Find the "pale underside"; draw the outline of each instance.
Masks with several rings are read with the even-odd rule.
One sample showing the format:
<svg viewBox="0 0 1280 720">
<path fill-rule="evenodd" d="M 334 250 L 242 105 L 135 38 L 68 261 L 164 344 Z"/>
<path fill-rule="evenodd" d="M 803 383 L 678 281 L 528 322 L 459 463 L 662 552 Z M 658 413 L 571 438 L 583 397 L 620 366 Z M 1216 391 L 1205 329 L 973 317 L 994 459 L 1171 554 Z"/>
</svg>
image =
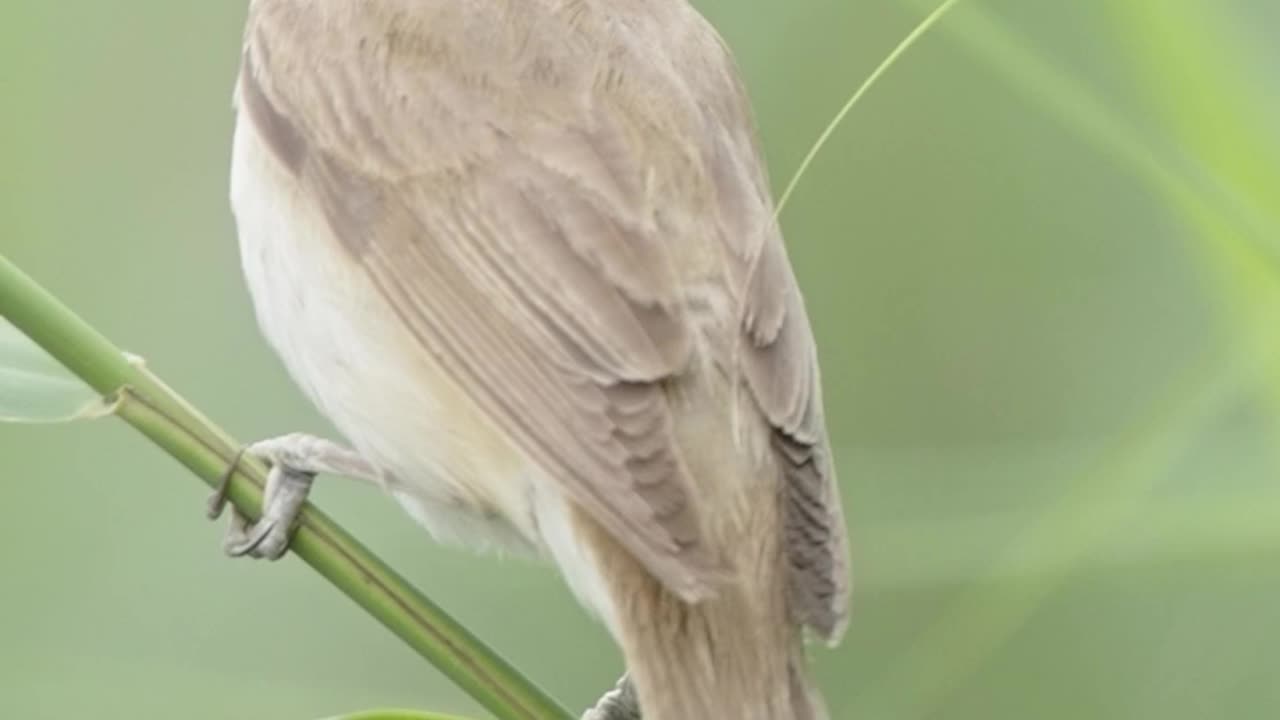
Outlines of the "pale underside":
<svg viewBox="0 0 1280 720">
<path fill-rule="evenodd" d="M 591 2 L 365 2 L 357 13 L 352 4 L 258 0 L 252 5 L 238 96 L 240 111 L 233 193 L 248 277 L 261 323 L 293 374 L 361 451 L 389 470 L 389 484 L 436 483 L 434 506 L 457 511 L 534 545 L 556 544 L 546 525 L 570 503 L 601 526 L 672 591 L 691 600 L 712 595 L 733 567 L 718 516 L 737 511 L 723 505 L 721 484 L 760 482 L 762 477 L 699 477 L 691 469 L 700 443 L 739 448 L 732 473 L 761 476 L 777 486 L 788 600 L 796 619 L 832 639 L 843 626 L 848 587 L 844 530 L 822 413 L 812 333 L 777 229 L 747 105 L 733 66 L 714 32 L 700 20 L 675 24 L 696 32 L 672 37 L 662 14 L 691 12 L 680 2 L 634 14 L 597 11 Z M 690 411 L 710 418 L 715 437 L 682 435 Z"/>
</svg>

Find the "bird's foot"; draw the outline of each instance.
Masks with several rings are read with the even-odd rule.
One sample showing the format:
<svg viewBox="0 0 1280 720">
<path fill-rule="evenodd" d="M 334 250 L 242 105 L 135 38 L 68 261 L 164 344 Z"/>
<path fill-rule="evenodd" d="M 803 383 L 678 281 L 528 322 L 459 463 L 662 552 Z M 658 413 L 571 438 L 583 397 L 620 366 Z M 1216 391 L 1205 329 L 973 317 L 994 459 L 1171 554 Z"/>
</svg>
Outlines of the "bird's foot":
<svg viewBox="0 0 1280 720">
<path fill-rule="evenodd" d="M 608 692 L 590 709 L 583 716 L 581 720 L 641 720 L 641 712 L 631 683 L 625 674 L 618 682 L 614 688 Z"/>
<path fill-rule="evenodd" d="M 270 465 L 263 501 L 262 516 L 253 523 L 234 510 L 223 545 L 227 554 L 237 557 L 246 556 L 275 560 L 283 556 L 288 548 L 293 527 L 305 503 L 315 475 L 319 473 L 332 473 L 360 479 L 376 480 L 377 474 L 373 466 L 356 453 L 327 440 L 300 433 L 295 433 L 254 443 L 243 449 L 224 476 L 218 488 L 210 499 L 208 516 L 215 520 L 226 506 L 229 481 L 244 453 L 257 457 Z"/>
</svg>

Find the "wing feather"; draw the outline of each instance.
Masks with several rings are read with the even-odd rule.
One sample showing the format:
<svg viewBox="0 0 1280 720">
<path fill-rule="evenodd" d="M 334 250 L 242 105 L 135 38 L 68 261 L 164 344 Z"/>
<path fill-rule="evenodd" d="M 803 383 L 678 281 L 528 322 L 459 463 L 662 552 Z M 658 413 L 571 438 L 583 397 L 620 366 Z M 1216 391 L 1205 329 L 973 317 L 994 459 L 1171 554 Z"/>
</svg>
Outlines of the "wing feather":
<svg viewBox="0 0 1280 720">
<path fill-rule="evenodd" d="M 839 640 L 847 624 L 850 587 L 848 548 L 843 511 L 822 408 L 820 374 L 812 330 L 803 301 L 774 218 L 753 129 L 734 121 L 748 116 L 744 92 L 735 93 L 740 104 L 727 106 L 707 143 L 708 165 L 715 184 L 720 228 L 730 266 L 733 286 L 742 288 L 739 349 L 735 363 L 773 432 L 772 446 L 783 476 L 781 497 L 784 526 L 784 548 L 789 572 L 788 593 L 793 615 L 831 644 Z"/>
<path fill-rule="evenodd" d="M 796 618 L 832 640 L 843 628 L 848 588 L 844 527 L 822 412 L 816 355 L 809 322 L 778 232 L 746 99 L 727 53 L 708 29 L 705 45 L 692 44 L 709 72 L 664 75 L 659 84 L 627 91 L 628 80 L 578 45 L 562 58 L 550 47 L 533 59 L 502 54 L 531 52 L 517 22 L 502 16 L 441 24 L 481 33 L 456 42 L 492 44 L 493 58 L 469 57 L 466 72 L 448 72 L 451 42 L 422 28 L 334 27 L 279 1 L 250 19 L 239 98 L 261 134 L 324 210 L 335 235 L 360 264 L 419 345 L 465 388 L 490 420 L 507 432 L 578 504 L 672 589 L 691 601 L 711 594 L 726 569 L 705 537 L 692 480 L 677 447 L 667 386 L 690 367 L 697 342 L 684 295 L 689 276 L 674 265 L 671 248 L 682 248 L 681 262 L 701 256 L 689 246 L 720 244 L 713 273 L 741 317 L 716 319 L 739 336 L 736 350 L 714 360 L 742 379 L 772 433 L 772 451 L 779 468 L 789 597 Z M 654 184 L 662 185 L 662 207 L 654 208 Z M 447 2 L 430 12 L 464 12 Z M 292 45 L 278 53 L 263 38 Z"/>
</svg>

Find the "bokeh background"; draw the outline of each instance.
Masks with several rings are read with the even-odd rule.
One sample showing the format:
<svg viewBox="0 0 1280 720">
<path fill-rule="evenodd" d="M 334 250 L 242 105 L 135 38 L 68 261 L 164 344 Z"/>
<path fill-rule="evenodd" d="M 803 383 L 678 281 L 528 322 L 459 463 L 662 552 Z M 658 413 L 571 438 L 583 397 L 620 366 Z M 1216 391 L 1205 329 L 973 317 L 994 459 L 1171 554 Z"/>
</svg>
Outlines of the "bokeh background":
<svg viewBox="0 0 1280 720">
<path fill-rule="evenodd" d="M 971 0 L 964 2 L 876 85 L 820 157 L 782 218 L 821 343 L 827 399 L 856 558 L 855 619 L 843 647 L 812 653 L 836 719 L 1280 718 L 1280 179 L 1280 4 L 1272 0 L 1088 0 L 1066 3 Z M 385 704 L 484 713 L 295 559 L 272 565 L 227 561 L 218 549 L 222 528 L 203 521 L 203 487 L 119 422 L 0 427 L 0 715 L 17 718 L 315 718 Z M 243 291 L 226 197 L 231 89 L 246 2 L 5 2 L 0 18 L 0 249 L 241 438 L 330 429 L 302 400 L 258 335 Z M 585 706 L 613 681 L 621 666 L 602 629 L 586 618 L 548 568 L 437 547 L 387 500 L 361 486 L 322 482 L 315 497 L 372 547 L 572 708 Z M 740 55 L 778 189 L 850 92 L 932 6 L 912 0 L 706 0 L 700 4 Z"/>
</svg>

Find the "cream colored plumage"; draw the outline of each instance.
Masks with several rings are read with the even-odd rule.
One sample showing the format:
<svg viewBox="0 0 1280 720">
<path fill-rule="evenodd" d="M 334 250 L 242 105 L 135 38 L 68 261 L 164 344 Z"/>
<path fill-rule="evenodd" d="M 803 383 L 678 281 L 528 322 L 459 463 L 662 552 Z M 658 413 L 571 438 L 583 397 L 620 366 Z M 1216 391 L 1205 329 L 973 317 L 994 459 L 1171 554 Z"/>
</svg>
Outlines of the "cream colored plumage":
<svg viewBox="0 0 1280 720">
<path fill-rule="evenodd" d="M 246 272 L 260 323 L 295 378 L 406 507 L 436 536 L 535 550 L 553 557 L 580 598 L 603 618 L 621 645 L 647 720 L 691 720 L 712 717 L 781 720 L 817 717 L 799 645 L 802 624 L 833 641 L 845 625 L 848 584 L 843 523 L 823 420 L 816 357 L 808 320 L 777 229 L 747 102 L 725 45 L 684 0 L 252 0 L 240 78 L 232 192 Z"/>
</svg>

